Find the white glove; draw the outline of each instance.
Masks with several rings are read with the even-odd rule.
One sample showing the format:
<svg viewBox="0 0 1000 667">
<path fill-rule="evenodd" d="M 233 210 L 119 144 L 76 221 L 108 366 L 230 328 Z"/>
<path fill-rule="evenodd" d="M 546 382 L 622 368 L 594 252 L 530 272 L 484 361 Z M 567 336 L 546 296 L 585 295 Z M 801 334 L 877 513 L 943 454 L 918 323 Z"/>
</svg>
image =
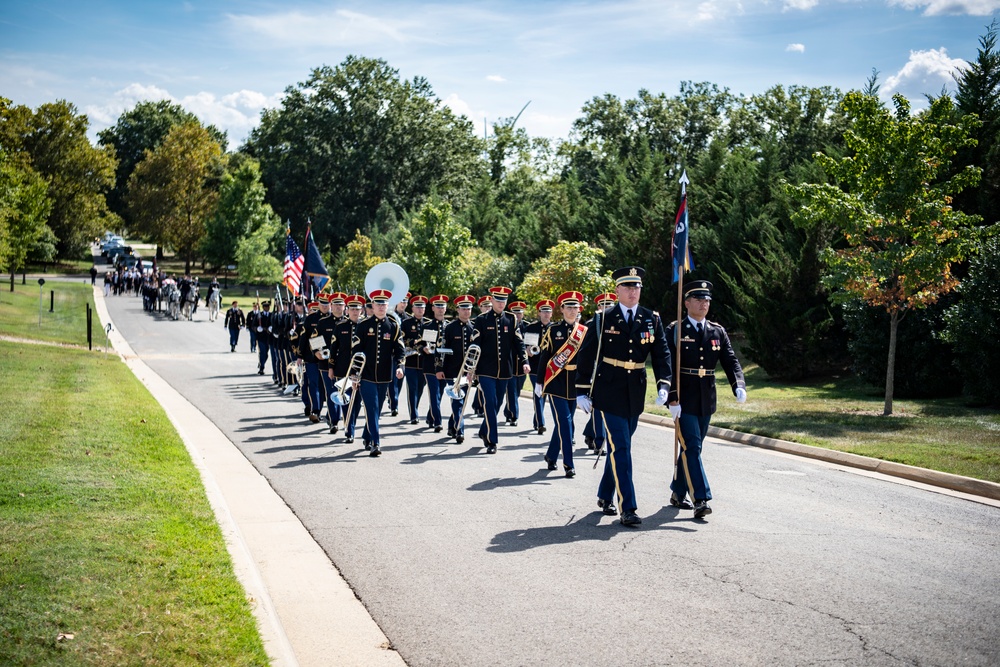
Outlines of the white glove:
<svg viewBox="0 0 1000 667">
<path fill-rule="evenodd" d="M 668 390 L 664 388 L 658 389 L 658 396 L 655 402 L 659 407 L 667 403 L 668 396 Z"/>
<path fill-rule="evenodd" d="M 736 399 L 738 403 L 744 403 L 747 397 L 747 393 L 745 389 L 741 387 L 736 389 Z"/>
<path fill-rule="evenodd" d="M 676 421 L 681 415 L 681 407 L 678 402 L 678 404 L 668 406 L 673 419 Z"/>
<path fill-rule="evenodd" d="M 591 400 L 585 395 L 581 395 L 577 397 L 577 405 L 584 413 L 589 414 L 592 409 Z"/>
<path fill-rule="evenodd" d="M 539 382 L 539 384 L 535 384 L 534 389 L 534 395 L 537 397 L 541 398 L 542 396 L 542 386 Z"/>
</svg>

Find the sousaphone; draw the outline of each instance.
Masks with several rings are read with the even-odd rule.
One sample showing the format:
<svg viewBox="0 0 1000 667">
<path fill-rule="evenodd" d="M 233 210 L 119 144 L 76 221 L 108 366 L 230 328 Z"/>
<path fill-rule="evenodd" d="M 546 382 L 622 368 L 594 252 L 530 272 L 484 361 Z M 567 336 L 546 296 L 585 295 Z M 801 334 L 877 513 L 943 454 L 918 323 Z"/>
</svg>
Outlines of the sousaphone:
<svg viewBox="0 0 1000 667">
<path fill-rule="evenodd" d="M 367 295 L 376 290 L 383 289 L 392 293 L 388 303 L 388 309 L 391 313 L 395 306 L 405 298 L 409 288 L 408 276 L 403 268 L 393 262 L 383 262 L 372 267 L 366 275 L 364 287 Z"/>
</svg>

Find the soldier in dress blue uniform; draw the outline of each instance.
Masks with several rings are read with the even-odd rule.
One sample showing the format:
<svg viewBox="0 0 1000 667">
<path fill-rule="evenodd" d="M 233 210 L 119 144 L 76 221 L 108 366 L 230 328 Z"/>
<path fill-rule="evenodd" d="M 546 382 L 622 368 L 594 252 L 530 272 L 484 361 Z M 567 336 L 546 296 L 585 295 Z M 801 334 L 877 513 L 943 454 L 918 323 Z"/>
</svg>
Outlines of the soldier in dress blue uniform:
<svg viewBox="0 0 1000 667">
<path fill-rule="evenodd" d="M 515 366 L 513 380 L 509 383 L 505 396 L 504 413 L 506 425 L 517 426 L 519 415 L 519 397 L 528 375 L 519 368 Z M 522 337 L 528 324 L 522 319 L 527 305 L 524 301 L 513 301 L 508 306 L 509 312 L 514 315 L 517 329 Z"/>
<path fill-rule="evenodd" d="M 400 379 L 404 375 L 402 367 L 404 352 L 400 329 L 394 318 L 388 316 L 388 302 L 391 297 L 390 290 L 381 289 L 370 292 L 373 314 L 356 327 L 352 354 L 362 351 L 365 355 L 365 364 L 362 370 L 359 391 L 365 407 L 366 416 L 363 440 L 371 458 L 381 456 L 379 426 L 379 417 L 389 386 L 395 377 Z"/>
<path fill-rule="evenodd" d="M 345 298 L 348 317 L 336 325 L 335 332 L 336 358 L 333 371 L 335 382 L 346 378 L 350 368 L 353 355 L 352 348 L 357 338 L 356 331 L 361 321 L 361 316 L 365 302 L 364 296 L 352 295 Z M 345 441 L 349 444 L 354 442 L 355 423 L 361 407 L 361 401 L 356 398 L 350 406 L 350 411 L 348 415 L 346 404 L 342 409 L 345 431 Z M 356 391 L 348 380 L 345 398 L 348 391 Z"/>
<path fill-rule="evenodd" d="M 544 411 L 546 399 L 544 395 L 538 396 L 534 390 L 538 385 L 538 356 L 541 341 L 546 331 L 550 327 L 555 302 L 549 299 L 542 299 L 535 304 L 539 319 L 527 325 L 522 335 L 525 340 L 527 358 L 529 365 L 529 373 L 533 386 L 533 417 L 532 426 L 539 435 L 544 434 L 546 430 Z M 534 341 L 533 346 L 538 349 L 533 350 L 528 344 L 529 339 Z"/>
<path fill-rule="evenodd" d="M 399 406 L 399 399 L 402 389 L 404 378 L 395 379 L 394 379 L 390 386 L 388 394 L 389 408 L 393 417 L 398 416 Z M 408 318 L 406 308 L 412 295 L 409 291 L 405 296 L 395 304 L 393 311 L 391 315 L 396 321 L 401 328 L 404 320 Z M 395 375 L 395 368 L 392 373 Z M 404 376 L 405 378 L 405 367 L 404 369 Z"/>
<path fill-rule="evenodd" d="M 680 373 L 669 396 L 671 411 L 679 422 L 681 438 L 675 477 L 671 484 L 670 505 L 684 509 L 694 509 L 694 518 L 702 518 L 713 512 L 707 501 L 713 498 L 701 458 L 703 440 L 707 434 L 711 415 L 716 411 L 716 393 L 715 372 L 717 365 L 721 364 L 737 402 L 746 401 L 746 386 L 742 369 L 725 330 L 721 325 L 707 320 L 713 285 L 708 281 L 700 280 L 686 286 L 683 301 L 688 314 L 680 323 Z M 672 355 L 676 355 L 677 321 L 667 328 L 668 343 Z M 694 506 L 686 497 L 689 493 Z"/>
<path fill-rule="evenodd" d="M 464 361 L 475 330 L 471 320 L 473 306 L 476 300 L 473 295 L 459 295 L 454 300 L 458 317 L 447 325 L 444 332 L 444 342 L 448 349 L 452 349 L 452 354 L 445 356 L 443 368 L 437 379 L 446 387 L 462 374 Z M 451 398 L 451 415 L 448 422 L 448 436 L 455 438 L 460 445 L 464 440 L 464 418 L 463 409 L 466 401 Z M 473 391 L 471 385 L 463 387 L 465 392 Z"/>
<path fill-rule="evenodd" d="M 482 391 L 476 391 L 473 397 L 473 413 L 478 418 L 483 418 L 485 414 L 485 409 L 484 396 Z M 487 294 L 480 297 L 477 301 L 477 305 L 480 315 L 490 312 L 492 309 L 490 294 Z M 478 387 L 478 380 L 476 380 L 477 385 Z"/>
<path fill-rule="evenodd" d="M 270 342 L 270 332 L 272 312 L 270 312 L 271 302 L 266 300 L 261 303 L 262 311 L 257 318 L 256 325 L 258 353 L 258 375 L 264 375 L 264 368 L 268 361 Z"/>
<path fill-rule="evenodd" d="M 515 366 L 521 366 L 527 373 L 529 369 L 526 361 L 523 340 L 517 330 L 514 316 L 504 311 L 511 289 L 503 286 L 497 286 L 490 289 L 492 310 L 477 317 L 474 322 L 475 331 L 472 343 L 481 346 L 481 355 L 476 374 L 480 384 L 478 393 L 483 393 L 485 417 L 479 431 L 479 437 L 483 440 L 487 454 L 496 454 L 498 440 L 497 421 L 500 403 L 505 395 L 507 386 L 513 377 Z"/>
<path fill-rule="evenodd" d="M 647 357 L 652 359 L 654 379 L 658 387 L 658 404 L 666 403 L 671 383 L 670 355 L 660 315 L 638 304 L 645 270 L 640 267 L 631 266 L 618 269 L 612 274 L 615 281 L 618 304 L 601 313 L 601 326 L 587 337 L 578 367 L 578 378 L 583 395 L 578 396 L 578 403 L 586 413 L 592 408 L 600 411 L 602 422 L 606 431 L 609 450 L 604 472 L 598 491 L 598 503 L 606 515 L 613 515 L 617 512 L 611 496 L 616 493 L 621 509 L 621 524 L 628 526 L 641 524 L 632 477 L 631 441 L 644 407 L 647 381 L 645 365 Z"/>
<path fill-rule="evenodd" d="M 603 451 L 606 438 L 603 424 L 600 420 L 599 411 L 592 409 L 584 429 L 584 439 L 588 449 L 598 452 Z M 594 300 L 596 306 L 595 317 L 586 322 L 589 330 L 593 330 L 598 320 L 597 313 L 602 312 L 617 302 L 617 296 L 610 291 L 596 296 Z"/>
<path fill-rule="evenodd" d="M 309 302 L 308 313 L 298 325 L 295 332 L 295 352 L 302 361 L 304 366 L 304 386 L 302 390 L 303 401 L 307 409 L 307 416 L 311 423 L 319 423 L 322 409 L 322 381 L 320 376 L 319 359 L 312 348 L 312 340 L 319 337 L 316 325 L 324 314 L 321 310 L 320 300 Z M 324 303 L 328 303 L 326 295 L 322 295 Z"/>
<path fill-rule="evenodd" d="M 430 298 L 432 318 L 423 326 L 419 345 L 421 362 L 429 398 L 429 406 L 426 421 L 427 426 L 433 428 L 436 433 L 442 431 L 441 399 L 445 389 L 445 384 L 439 380 L 439 375 L 444 369 L 444 354 L 438 350 L 449 350 L 444 343 L 444 332 L 448 322 L 445 317 L 449 297 L 440 293 Z"/>
<path fill-rule="evenodd" d="M 423 327 L 431 320 L 424 317 L 425 308 L 428 301 L 427 297 L 421 295 L 411 296 L 410 301 L 412 316 L 404 320 L 401 326 L 403 334 L 404 345 L 408 352 L 404 364 L 404 377 L 407 388 L 407 403 L 409 411 L 409 424 L 418 424 L 418 405 L 426 384 L 422 368 L 422 359 L 418 349 Z"/>
<path fill-rule="evenodd" d="M 577 361 L 575 357 L 580 350 L 587 327 L 578 323 L 583 296 L 579 291 L 567 291 L 557 298 L 563 319 L 548 328 L 541 342 L 534 389 L 535 396 L 548 396 L 551 402 L 554 424 L 554 428 L 547 452 L 543 457 L 550 470 L 556 470 L 558 454 L 562 451 L 565 476 L 569 478 L 576 477 L 573 463 L 574 415 L 577 403 Z"/>
</svg>

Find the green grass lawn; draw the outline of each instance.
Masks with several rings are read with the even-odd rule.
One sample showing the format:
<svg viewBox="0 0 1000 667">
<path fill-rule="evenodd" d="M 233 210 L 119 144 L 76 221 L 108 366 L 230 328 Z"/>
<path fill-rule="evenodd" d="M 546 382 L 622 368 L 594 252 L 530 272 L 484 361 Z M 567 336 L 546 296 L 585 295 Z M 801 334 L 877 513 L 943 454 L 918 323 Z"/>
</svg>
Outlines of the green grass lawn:
<svg viewBox="0 0 1000 667">
<path fill-rule="evenodd" d="M 35 281 L 22 286 L 18 280 L 12 293 L 8 283 L 0 285 L 0 334 L 16 337 L 87 346 L 86 317 L 86 303 L 93 307 L 93 289 L 89 283 L 48 280 L 41 290 L 41 324 L 39 324 L 39 286 Z M 93 340 L 95 349 L 104 342 L 104 335 L 96 314 L 93 318 Z M 49 312 L 51 300 L 50 291 L 54 293 L 54 312 Z"/>
<path fill-rule="evenodd" d="M 193 463 L 161 408 L 119 358 L 86 351 L 0 341 L 0 383 L 7 388 L 0 398 L 0 665 L 262 665 L 268 662 L 245 593 L 233 574 L 231 562 Z"/>
<path fill-rule="evenodd" d="M 718 410 L 711 422 L 715 426 L 977 478 L 1000 483 L 1000 412 L 965 406 L 960 399 L 894 400 L 894 416 L 882 417 L 884 393 L 852 376 L 793 385 L 771 381 L 759 367 L 750 363 L 746 369 L 748 401 L 737 405 L 720 368 L 718 383 Z M 665 409 L 654 405 L 655 392 L 650 391 L 646 410 L 658 414 L 669 414 Z"/>
</svg>

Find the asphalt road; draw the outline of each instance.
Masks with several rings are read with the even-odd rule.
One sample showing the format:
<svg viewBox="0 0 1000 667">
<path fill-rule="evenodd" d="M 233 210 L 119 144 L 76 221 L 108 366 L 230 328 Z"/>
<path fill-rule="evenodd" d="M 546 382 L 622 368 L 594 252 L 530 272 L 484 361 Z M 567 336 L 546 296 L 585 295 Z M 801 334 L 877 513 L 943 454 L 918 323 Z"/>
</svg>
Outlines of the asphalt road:
<svg viewBox="0 0 1000 667">
<path fill-rule="evenodd" d="M 470 420 L 468 440 L 462 446 L 398 417 L 383 416 L 383 457 L 371 460 L 358 442 L 352 445 L 303 419 L 300 400 L 279 395 L 267 376 L 258 377 L 245 332 L 234 355 L 221 319 L 209 324 L 205 307 L 188 323 L 143 313 L 138 298 L 112 297 L 106 300 L 115 325 L 145 362 L 214 421 L 276 489 L 331 558 L 407 663 L 412 666 L 575 665 L 1000 665 L 1000 509 L 813 461 L 717 440 L 708 441 L 703 458 L 715 498 L 707 522 L 668 506 L 672 449 L 671 432 L 641 424 L 633 442 L 641 528 L 624 528 L 595 508 L 599 469 L 580 447 L 575 480 L 546 470 L 542 458 L 547 438 L 530 430 L 529 402 L 522 399 L 520 427 L 502 427 L 498 454 L 488 457 L 473 435 L 479 420 Z M 577 426 L 582 446 L 583 415 L 577 414 Z"/>
</svg>

